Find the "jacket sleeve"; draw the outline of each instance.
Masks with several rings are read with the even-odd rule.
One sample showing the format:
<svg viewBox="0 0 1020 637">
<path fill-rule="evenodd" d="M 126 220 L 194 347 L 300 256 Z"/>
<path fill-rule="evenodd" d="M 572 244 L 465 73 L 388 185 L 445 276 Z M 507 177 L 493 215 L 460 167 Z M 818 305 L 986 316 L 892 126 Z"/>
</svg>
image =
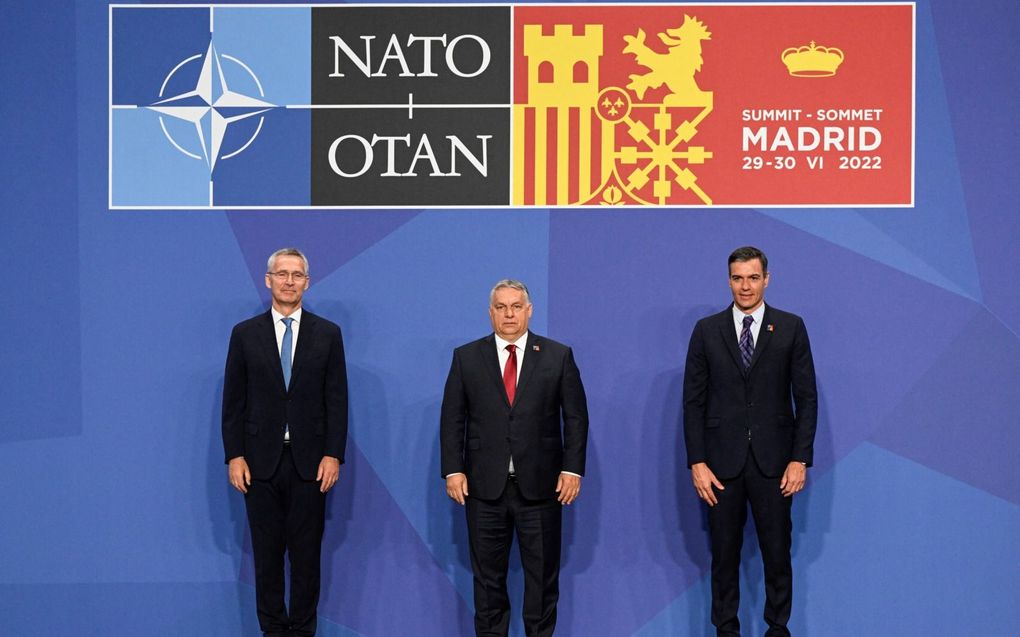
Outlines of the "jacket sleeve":
<svg viewBox="0 0 1020 637">
<path fill-rule="evenodd" d="M 467 412 L 467 403 L 461 368 L 459 353 L 455 350 L 447 380 L 445 385 L 440 418 L 440 434 L 441 474 L 443 478 L 453 473 L 465 473 L 464 453 Z"/>
<path fill-rule="evenodd" d="M 329 353 L 324 384 L 324 397 L 326 412 L 324 455 L 338 458 L 343 463 L 348 430 L 348 388 L 345 355 L 342 334 L 338 326 L 332 326 L 337 330 L 330 337 Z"/>
<path fill-rule="evenodd" d="M 586 451 L 589 423 L 589 419 L 585 392 L 571 348 L 567 348 L 562 371 L 560 393 L 562 402 L 561 407 L 563 422 L 563 443 L 564 447 L 562 471 L 584 475 L 586 460 Z"/>
<path fill-rule="evenodd" d="M 692 332 L 686 358 L 683 386 L 683 424 L 688 466 L 707 461 L 704 442 L 705 417 L 709 379 L 709 372 L 705 348 L 702 322 L 699 321 Z"/>
<path fill-rule="evenodd" d="M 791 460 L 803 462 L 809 466 L 813 465 L 813 444 L 816 432 L 818 405 L 815 370 L 807 331 L 803 321 L 798 318 L 792 353 L 791 368 L 791 383 L 795 409 L 795 425 L 793 446 L 791 454 Z"/>
<path fill-rule="evenodd" d="M 245 420 L 247 393 L 247 367 L 238 326 L 235 326 L 231 334 L 225 366 L 221 423 L 223 444 L 226 464 L 232 459 L 244 455 Z"/>
</svg>

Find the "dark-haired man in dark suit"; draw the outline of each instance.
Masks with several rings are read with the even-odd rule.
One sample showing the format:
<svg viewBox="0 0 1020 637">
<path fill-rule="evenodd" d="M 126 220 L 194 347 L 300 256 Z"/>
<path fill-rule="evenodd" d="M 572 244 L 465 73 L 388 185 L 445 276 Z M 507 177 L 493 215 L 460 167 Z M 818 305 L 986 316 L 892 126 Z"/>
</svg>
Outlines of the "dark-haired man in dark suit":
<svg viewBox="0 0 1020 637">
<path fill-rule="evenodd" d="M 324 527 L 326 494 L 337 481 L 344 454 L 348 421 L 347 383 L 344 350 L 339 326 L 302 309 L 302 297 L 309 284 L 308 261 L 298 249 L 286 248 L 271 254 L 264 282 L 271 291 L 272 309 L 236 325 L 231 335 L 226 364 L 223 396 L 222 435 L 230 483 L 245 496 L 254 556 L 257 615 L 265 636 L 286 637 L 315 635 L 320 584 L 320 552 Z M 289 606 L 284 603 L 284 555 L 289 554 L 291 581 Z"/>
<path fill-rule="evenodd" d="M 787 637 L 792 598 L 791 523 L 792 496 L 804 488 L 807 467 L 812 463 L 817 411 L 815 372 L 807 333 L 802 318 L 764 304 L 764 291 L 769 281 L 768 260 L 758 248 L 742 247 L 729 256 L 729 283 L 734 303 L 720 313 L 699 320 L 692 333 L 686 360 L 683 395 L 684 429 L 688 464 L 698 496 L 707 503 L 712 557 L 712 621 L 719 637 L 739 636 L 739 563 L 748 504 L 753 514 L 764 566 L 767 637 Z"/>
<path fill-rule="evenodd" d="M 585 466 L 588 419 L 585 392 L 570 347 L 527 331 L 533 309 L 525 284 L 509 279 L 498 282 L 491 291 L 489 312 L 494 334 L 456 348 L 446 384 L 441 413 L 441 469 L 448 496 L 466 507 L 472 568 L 474 575 L 475 631 L 479 637 L 504 637 L 508 634 L 510 606 L 506 585 L 510 547 L 516 530 L 525 580 L 523 616 L 527 637 L 550 637 L 555 630 L 560 560 L 562 506 L 571 504 L 578 495 Z"/>
</svg>

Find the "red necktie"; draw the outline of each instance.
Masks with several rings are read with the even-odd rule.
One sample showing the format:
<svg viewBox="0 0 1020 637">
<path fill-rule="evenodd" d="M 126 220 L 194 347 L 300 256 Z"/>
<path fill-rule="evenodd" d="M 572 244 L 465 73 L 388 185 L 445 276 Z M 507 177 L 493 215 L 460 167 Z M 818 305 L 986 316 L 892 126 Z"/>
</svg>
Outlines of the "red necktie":
<svg viewBox="0 0 1020 637">
<path fill-rule="evenodd" d="M 515 394 L 517 378 L 517 365 L 516 346 L 513 344 L 508 344 L 505 349 L 509 352 L 509 357 L 504 368 L 503 375 L 503 380 L 508 400 L 511 405 L 513 405 Z"/>
</svg>

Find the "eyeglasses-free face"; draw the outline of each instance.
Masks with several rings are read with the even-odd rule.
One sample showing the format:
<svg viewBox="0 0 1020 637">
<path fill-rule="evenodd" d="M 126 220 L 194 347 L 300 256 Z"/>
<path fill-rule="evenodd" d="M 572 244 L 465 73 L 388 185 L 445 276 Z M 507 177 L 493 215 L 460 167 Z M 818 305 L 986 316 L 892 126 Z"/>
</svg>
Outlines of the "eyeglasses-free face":
<svg viewBox="0 0 1020 637">
<path fill-rule="evenodd" d="M 748 261 L 731 263 L 729 267 L 729 283 L 736 307 L 743 312 L 749 314 L 758 308 L 763 301 L 764 291 L 769 281 L 769 273 L 763 271 L 762 261 L 756 258 Z"/>
<path fill-rule="evenodd" d="M 490 319 L 495 333 L 506 340 L 512 342 L 516 341 L 528 328 L 529 321 L 534 308 L 524 295 L 523 291 L 507 287 L 497 289 L 493 295 L 489 309 Z"/>
</svg>

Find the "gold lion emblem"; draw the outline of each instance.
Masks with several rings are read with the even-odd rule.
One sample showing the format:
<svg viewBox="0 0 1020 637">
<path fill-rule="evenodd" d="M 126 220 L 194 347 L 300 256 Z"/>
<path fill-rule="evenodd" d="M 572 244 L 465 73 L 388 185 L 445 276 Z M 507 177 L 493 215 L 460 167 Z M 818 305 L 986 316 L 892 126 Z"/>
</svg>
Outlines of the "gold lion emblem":
<svg viewBox="0 0 1020 637">
<path fill-rule="evenodd" d="M 671 92 L 664 99 L 664 104 L 671 106 L 706 106 L 712 104 L 712 93 L 701 90 L 695 79 L 695 74 L 700 71 L 703 63 L 701 42 L 712 38 L 703 22 L 686 14 L 682 26 L 658 34 L 659 39 L 669 48 L 667 53 L 658 53 L 645 44 L 646 33 L 641 28 L 635 36 L 623 36 L 627 44 L 622 52 L 635 55 L 637 64 L 652 70 L 644 75 L 632 74 L 627 88 L 635 92 L 639 100 L 643 98 L 646 90 L 657 88 L 665 84 Z"/>
</svg>

